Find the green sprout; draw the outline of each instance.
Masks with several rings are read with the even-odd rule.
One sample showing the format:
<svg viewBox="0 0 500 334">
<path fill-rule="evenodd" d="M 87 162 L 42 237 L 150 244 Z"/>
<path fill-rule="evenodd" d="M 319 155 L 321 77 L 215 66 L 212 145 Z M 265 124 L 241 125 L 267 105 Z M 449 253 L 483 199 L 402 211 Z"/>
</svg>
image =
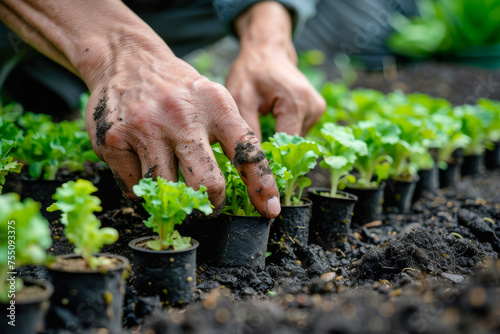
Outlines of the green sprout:
<svg viewBox="0 0 500 334">
<path fill-rule="evenodd" d="M 153 231 L 159 234 L 159 238 L 147 242 L 147 246 L 156 251 L 171 249 L 176 250 L 188 249 L 191 245 L 191 237 L 182 237 L 176 229 L 175 231 L 175 225 L 182 224 L 186 216 L 192 213 L 193 209 L 197 209 L 207 215 L 213 211 L 207 195 L 205 186 L 200 186 L 199 191 L 187 186 L 184 182 L 172 182 L 157 176 L 156 182 L 150 178 L 145 178 L 140 180 L 139 184 L 133 187 L 134 193 L 145 200 L 143 206 L 150 215 L 149 219 L 144 221 L 145 225 L 153 229 Z"/>
<path fill-rule="evenodd" d="M 368 153 L 366 144 L 362 141 L 356 139 L 351 128 L 330 123 L 325 123 L 321 131 L 321 138 L 320 143 L 321 156 L 320 167 L 330 169 L 330 180 L 331 186 L 329 195 L 333 197 L 337 196 L 337 192 L 339 184 L 342 178 L 346 177 L 350 178 L 350 181 L 355 182 L 355 178 L 349 174 L 353 168 L 358 156 L 363 156 Z"/>
<path fill-rule="evenodd" d="M 61 222 L 65 227 L 64 232 L 69 242 L 75 245 L 75 253 L 81 256 L 86 262 L 90 268 L 96 268 L 105 264 L 109 260 L 105 257 L 97 257 L 92 254 L 99 252 L 103 245 L 115 243 L 118 238 L 118 232 L 113 228 L 101 228 L 101 223 L 94 213 L 102 211 L 100 198 L 90 195 L 98 190 L 90 181 L 83 179 L 79 179 L 76 181 L 68 181 L 58 188 L 52 198 L 57 201 L 47 208 L 47 211 L 51 212 L 59 210 L 63 212 Z"/>
<path fill-rule="evenodd" d="M 10 173 L 20 173 L 23 165 L 17 161 L 13 161 L 13 158 L 8 154 L 15 145 L 15 142 L 7 140 L 0 139 L 0 194 L 2 193 L 3 187 L 6 181 L 6 176 Z"/>
<path fill-rule="evenodd" d="M 217 162 L 225 180 L 226 186 L 226 203 L 221 213 L 232 215 L 245 216 L 260 216 L 259 212 L 255 208 L 248 194 L 246 186 L 238 172 L 238 171 L 224 153 L 219 143 L 211 146 Z"/>
<path fill-rule="evenodd" d="M 37 179 L 41 177 L 46 180 L 54 180 L 58 171 L 63 167 L 67 167 L 71 171 L 82 171 L 84 167 L 84 163 L 88 161 L 95 162 L 99 161 L 92 148 L 87 132 L 81 130 L 77 122 L 69 122 L 65 121 L 58 123 L 52 123 L 47 120 L 46 127 L 49 131 L 43 130 L 43 124 L 37 125 L 38 131 L 27 130 L 22 140 L 18 144 L 13 154 L 17 159 L 28 165 L 28 172 L 31 177 Z"/>
<path fill-rule="evenodd" d="M 47 255 L 46 250 L 52 243 L 50 230 L 48 221 L 40 214 L 41 204 L 27 197 L 22 203 L 18 194 L 12 193 L 0 195 L 0 301 L 5 303 L 10 299 L 8 272 L 15 272 L 17 268 L 25 265 L 32 264 L 40 265 L 45 263 Z M 22 281 L 16 278 L 15 285 L 17 291 L 22 288 Z"/>
<path fill-rule="evenodd" d="M 365 142 L 367 146 L 367 154 L 358 156 L 354 164 L 354 168 L 359 174 L 357 179 L 355 185 L 362 188 L 367 188 L 378 187 L 382 181 L 389 178 L 392 159 L 384 150 L 384 146 L 397 143 L 399 139 L 397 126 L 392 124 L 387 120 L 381 120 L 379 121 L 361 121 L 352 125 L 354 137 L 359 140 Z M 371 180 L 375 175 L 377 180 Z"/>
<path fill-rule="evenodd" d="M 293 136 L 283 133 L 276 133 L 274 136 L 269 138 L 269 142 L 262 143 L 262 147 L 266 154 L 268 159 L 281 167 L 286 169 L 283 176 L 285 181 L 283 192 L 284 192 L 283 200 L 285 205 L 296 205 L 301 204 L 301 196 L 304 188 L 311 185 L 311 180 L 306 175 L 309 171 L 315 167 L 319 151 L 317 143 L 305 139 L 297 135 Z M 295 192 L 298 187 L 298 196 L 295 196 Z M 276 183 L 280 184 L 279 179 Z"/>
</svg>

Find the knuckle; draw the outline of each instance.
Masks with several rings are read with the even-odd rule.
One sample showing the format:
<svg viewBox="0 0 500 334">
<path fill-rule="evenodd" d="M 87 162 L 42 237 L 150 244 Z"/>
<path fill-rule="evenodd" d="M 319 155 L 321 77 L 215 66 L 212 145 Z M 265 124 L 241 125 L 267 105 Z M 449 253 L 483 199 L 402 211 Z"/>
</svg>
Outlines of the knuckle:
<svg viewBox="0 0 500 334">
<path fill-rule="evenodd" d="M 115 128 L 112 127 L 106 132 L 105 137 L 103 142 L 103 146 L 110 148 L 121 149 L 125 149 L 125 143 L 123 133 Z"/>
<path fill-rule="evenodd" d="M 211 179 L 213 180 L 208 180 L 203 182 L 202 184 L 207 187 L 207 192 L 210 198 L 218 198 L 225 197 L 225 191 L 226 189 L 224 180 L 220 180 Z"/>
</svg>

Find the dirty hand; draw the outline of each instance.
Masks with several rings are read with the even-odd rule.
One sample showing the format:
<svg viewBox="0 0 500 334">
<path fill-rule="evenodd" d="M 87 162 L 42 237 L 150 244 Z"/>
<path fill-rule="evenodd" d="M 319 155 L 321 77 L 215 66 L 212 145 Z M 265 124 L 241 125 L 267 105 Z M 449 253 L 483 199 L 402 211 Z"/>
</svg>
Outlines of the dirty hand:
<svg viewBox="0 0 500 334">
<path fill-rule="evenodd" d="M 310 129 L 319 119 L 326 108 L 326 104 L 324 100 L 307 79 L 297 68 L 297 56 L 291 40 L 291 23 L 290 16 L 286 9 L 278 3 L 270 2 L 263 2 L 255 5 L 237 19 L 235 27 L 240 39 L 240 53 L 230 70 L 226 82 L 226 86 L 235 100 L 241 114 L 259 138 L 261 138 L 261 130 L 259 120 L 259 113 L 265 114 L 271 112 L 276 120 L 276 131 L 305 136 Z"/>
<path fill-rule="evenodd" d="M 219 141 L 226 155 L 232 160 L 238 148 L 245 147 L 244 152 L 238 152 L 236 164 L 255 207 L 266 218 L 276 217 L 280 210 L 278 189 L 259 142 L 239 113 L 236 105 L 226 88 L 201 76 L 189 65 L 176 57 L 167 45 L 151 28 L 119 0 L 106 0 L 73 1 L 62 7 L 58 0 L 0 0 L 0 16 L 7 25 L 38 50 L 82 78 L 88 86 L 91 95 L 86 112 L 86 124 L 93 147 L 99 157 L 109 165 L 127 197 L 135 197 L 131 188 L 144 176 L 152 177 L 161 176 L 168 180 L 177 181 L 179 168 L 187 184 L 198 190 L 201 184 L 207 187 L 210 200 L 216 209 L 224 202 L 225 194 L 224 180 L 215 160 L 210 144 Z"/>
<path fill-rule="evenodd" d="M 177 180 L 179 168 L 187 184 L 197 189 L 202 185 L 206 185 L 212 204 L 217 208 L 223 204 L 225 196 L 225 183 L 209 144 L 219 141 L 228 158 L 233 158 L 238 150 L 251 143 L 251 149 L 237 155 L 241 160 L 232 162 L 237 165 L 255 206 L 262 215 L 270 218 L 278 215 L 280 210 L 278 193 L 273 175 L 258 140 L 238 112 L 237 106 L 227 90 L 222 86 L 203 77 L 186 63 L 175 57 L 166 46 L 162 48 L 136 48 L 124 55 L 117 54 L 103 76 L 93 85 L 86 113 L 87 127 L 94 149 L 100 158 L 108 163 L 127 197 L 134 197 L 131 188 L 143 177 L 161 176 L 168 180 Z M 270 171 L 262 176 L 261 170 Z"/>
</svg>

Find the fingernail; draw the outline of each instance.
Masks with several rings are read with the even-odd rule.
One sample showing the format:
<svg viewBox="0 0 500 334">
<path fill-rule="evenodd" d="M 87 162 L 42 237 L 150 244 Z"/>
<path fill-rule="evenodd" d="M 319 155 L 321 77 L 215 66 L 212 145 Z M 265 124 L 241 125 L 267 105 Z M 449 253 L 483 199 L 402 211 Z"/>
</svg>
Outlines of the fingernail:
<svg viewBox="0 0 500 334">
<path fill-rule="evenodd" d="M 281 210 L 281 208 L 278 197 L 272 196 L 267 200 L 266 207 L 268 215 L 271 218 L 277 217 L 279 214 Z"/>
</svg>

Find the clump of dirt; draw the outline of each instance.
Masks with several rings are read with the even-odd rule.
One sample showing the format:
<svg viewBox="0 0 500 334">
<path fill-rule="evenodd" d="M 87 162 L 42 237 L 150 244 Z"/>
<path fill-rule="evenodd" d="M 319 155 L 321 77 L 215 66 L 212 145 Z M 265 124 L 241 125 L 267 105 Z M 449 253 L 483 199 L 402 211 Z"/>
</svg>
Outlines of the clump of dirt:
<svg viewBox="0 0 500 334">
<path fill-rule="evenodd" d="M 442 273 L 465 274 L 472 274 L 475 270 L 477 265 L 487 256 L 493 257 L 497 255 L 488 247 L 479 242 L 456 237 L 450 234 L 440 235 L 427 230 L 418 229 L 410 232 L 399 238 L 392 240 L 384 247 L 380 249 L 372 249 L 359 260 L 353 264 L 354 270 L 352 277 L 360 283 L 372 283 L 379 280 L 392 280 L 401 273 L 406 272 L 411 276 L 422 278 L 427 275 L 438 275 Z"/>
<path fill-rule="evenodd" d="M 172 309 L 160 311 L 146 320 L 145 329 L 157 333 L 235 333 L 239 332 L 288 333 L 376 333 L 394 332 L 415 333 L 464 332 L 487 333 L 500 328 L 500 298 L 500 261 L 492 261 L 467 284 L 458 284 L 446 279 L 424 280 L 415 280 L 404 274 L 399 275 L 394 283 L 378 283 L 369 288 L 349 290 L 336 283 L 317 281 L 299 291 L 282 290 L 275 296 L 260 301 L 249 297 L 239 302 L 225 290 L 214 290 L 201 296 L 201 301 L 181 312 Z"/>
</svg>

